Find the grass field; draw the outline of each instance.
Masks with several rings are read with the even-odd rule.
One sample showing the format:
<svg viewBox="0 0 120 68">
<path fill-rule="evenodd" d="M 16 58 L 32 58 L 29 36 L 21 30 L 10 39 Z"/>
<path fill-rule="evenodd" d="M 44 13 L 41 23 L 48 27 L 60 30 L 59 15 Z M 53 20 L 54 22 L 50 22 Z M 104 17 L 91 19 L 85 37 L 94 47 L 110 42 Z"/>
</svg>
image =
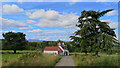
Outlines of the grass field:
<svg viewBox="0 0 120 68">
<path fill-rule="evenodd" d="M 1 53 L 5 53 L 6 54 L 2 54 L 2 61 L 6 61 L 7 62 L 9 60 L 15 59 L 19 57 L 24 53 L 30 52 L 34 52 L 36 51 L 28 50 L 19 50 L 15 51 L 17 52 L 17 54 L 13 54 L 14 51 L 12 50 L 0 50 Z"/>
<path fill-rule="evenodd" d="M 2 54 L 2 61 L 6 61 L 15 59 L 23 55 L 21 54 Z"/>
<path fill-rule="evenodd" d="M 53 66 L 57 63 L 55 62 L 58 62 L 61 57 L 62 56 L 59 56 L 55 54 L 44 54 L 41 52 L 31 52 L 31 53 L 17 54 L 11 54 L 9 55 L 13 58 L 11 60 L 3 61 L 2 62 L 3 66 Z M 8 55 L 7 54 L 2 56 L 4 56 L 3 60 L 4 59 L 9 59 Z M 17 56 L 20 55 L 20 57 Z"/>
<path fill-rule="evenodd" d="M 90 55 L 86 56 L 80 55 L 76 57 L 73 57 L 74 61 L 76 66 L 119 66 L 120 61 L 118 61 L 118 55 L 115 54 L 111 55 L 107 55 L 103 53 L 103 55 L 101 52 L 100 57 Z"/>
<path fill-rule="evenodd" d="M 19 51 L 19 53 L 30 52 L 35 52 L 32 50 L 16 50 L 17 54 Z M 12 52 L 13 53 L 15 51 L 11 50 L 0 50 L 0 52 Z"/>
</svg>

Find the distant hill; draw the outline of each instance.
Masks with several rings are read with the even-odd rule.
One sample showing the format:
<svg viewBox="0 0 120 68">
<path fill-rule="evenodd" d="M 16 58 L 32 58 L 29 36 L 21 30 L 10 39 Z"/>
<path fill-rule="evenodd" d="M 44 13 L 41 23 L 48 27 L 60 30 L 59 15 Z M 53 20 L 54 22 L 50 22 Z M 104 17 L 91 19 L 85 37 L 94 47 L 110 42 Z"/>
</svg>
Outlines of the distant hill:
<svg viewBox="0 0 120 68">
<path fill-rule="evenodd" d="M 29 42 L 43 42 L 43 40 L 32 39 L 28 39 Z"/>
</svg>

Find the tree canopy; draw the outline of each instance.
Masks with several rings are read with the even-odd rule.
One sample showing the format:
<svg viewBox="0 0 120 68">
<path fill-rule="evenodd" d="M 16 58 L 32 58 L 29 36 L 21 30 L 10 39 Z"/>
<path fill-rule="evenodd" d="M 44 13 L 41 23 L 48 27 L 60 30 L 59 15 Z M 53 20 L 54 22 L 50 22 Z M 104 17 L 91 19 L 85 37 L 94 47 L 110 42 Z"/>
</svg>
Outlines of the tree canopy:
<svg viewBox="0 0 120 68">
<path fill-rule="evenodd" d="M 115 37 L 116 37 L 114 30 L 116 29 L 110 28 L 111 27 L 107 24 L 109 24 L 108 22 L 104 22 L 100 21 L 100 17 L 104 16 L 106 13 L 111 11 L 114 9 L 108 9 L 110 10 L 101 11 L 103 12 L 97 11 L 85 11 L 85 10 L 81 12 L 81 16 L 78 19 L 78 23 L 79 24 L 75 25 L 81 29 L 77 30 L 74 34 L 75 34 L 75 36 L 71 36 L 71 40 L 72 38 L 74 43 L 75 42 L 77 45 L 78 46 L 80 47 L 81 51 L 86 53 L 89 52 L 93 51 L 97 54 L 95 55 L 98 55 L 98 52 L 102 50 L 109 51 L 113 46 L 118 44 L 118 39 L 117 41 Z"/>
<path fill-rule="evenodd" d="M 4 38 L 4 43 L 3 44 L 7 46 L 4 46 L 15 51 L 13 52 L 16 53 L 16 50 L 23 50 L 24 49 L 26 44 L 27 44 L 26 38 L 25 37 L 26 35 L 20 32 L 16 33 L 12 32 L 8 32 L 8 33 L 3 34 L 5 33 L 2 34 Z"/>
</svg>

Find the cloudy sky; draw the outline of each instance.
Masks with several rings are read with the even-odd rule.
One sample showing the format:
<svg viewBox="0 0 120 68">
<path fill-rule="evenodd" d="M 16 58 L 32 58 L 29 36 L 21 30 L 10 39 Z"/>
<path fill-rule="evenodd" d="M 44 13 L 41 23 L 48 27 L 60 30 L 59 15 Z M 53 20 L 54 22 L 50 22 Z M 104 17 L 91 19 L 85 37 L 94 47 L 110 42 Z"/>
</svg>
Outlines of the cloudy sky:
<svg viewBox="0 0 120 68">
<path fill-rule="evenodd" d="M 73 2 L 23 2 L 20 0 L 18 1 L 20 2 L 2 2 L 1 8 L 0 8 L 2 12 L 2 16 L 0 16 L 0 24 L 2 27 L 2 31 L 1 29 L 0 34 L 5 33 L 9 31 L 18 32 L 22 32 L 26 34 L 26 38 L 29 39 L 47 40 L 57 40 L 59 39 L 64 41 L 68 41 L 71 39 L 68 37 L 74 34 L 72 33 L 79 29 L 75 26 L 78 20 L 78 18 L 83 10 L 90 10 L 99 11 L 97 10 L 103 11 L 109 9 L 113 9 L 115 10 L 108 13 L 104 16 L 99 19 L 102 21 L 110 22 L 109 23 L 110 27 L 112 28 L 116 28 L 115 33 L 116 31 L 116 35 L 118 35 L 118 13 L 117 15 L 118 9 L 118 3 L 116 2 L 100 2 L 97 0 L 98 2 L 77 2 L 77 0 L 73 0 Z M 1 35 L 0 38 L 3 38 Z"/>
</svg>

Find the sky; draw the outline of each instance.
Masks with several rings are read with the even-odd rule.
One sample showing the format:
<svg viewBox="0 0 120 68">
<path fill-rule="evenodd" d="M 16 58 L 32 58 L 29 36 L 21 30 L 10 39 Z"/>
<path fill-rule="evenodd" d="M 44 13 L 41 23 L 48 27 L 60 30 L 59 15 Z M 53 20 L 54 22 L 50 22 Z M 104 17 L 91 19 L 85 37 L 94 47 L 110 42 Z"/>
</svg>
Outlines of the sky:
<svg viewBox="0 0 120 68">
<path fill-rule="evenodd" d="M 74 35 L 73 33 L 79 29 L 76 26 L 78 19 L 78 18 L 83 10 L 89 11 L 90 10 L 99 11 L 97 10 L 103 11 L 109 9 L 114 9 L 114 10 L 108 13 L 99 19 L 102 21 L 109 22 L 108 26 L 109 25 L 112 28 L 116 28 L 115 31 L 118 39 L 118 4 L 117 2 L 100 2 L 97 0 L 98 2 L 78 2 L 74 0 L 73 2 L 22 2 L 21 0 L 18 2 L 2 2 L 0 9 L 1 12 L 2 10 L 2 14 L 0 17 L 0 22 L 0 26 L 2 26 L 1 31 L 0 29 L 0 34 L 1 34 L 0 38 L 4 38 L 2 37 L 2 33 L 5 33 L 10 31 L 17 32 L 22 32 L 27 35 L 26 36 L 27 39 L 36 39 L 40 40 L 55 41 L 60 40 L 58 39 L 65 41 L 70 41 L 69 35 L 70 36 Z"/>
</svg>

